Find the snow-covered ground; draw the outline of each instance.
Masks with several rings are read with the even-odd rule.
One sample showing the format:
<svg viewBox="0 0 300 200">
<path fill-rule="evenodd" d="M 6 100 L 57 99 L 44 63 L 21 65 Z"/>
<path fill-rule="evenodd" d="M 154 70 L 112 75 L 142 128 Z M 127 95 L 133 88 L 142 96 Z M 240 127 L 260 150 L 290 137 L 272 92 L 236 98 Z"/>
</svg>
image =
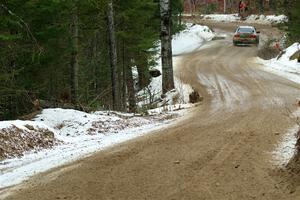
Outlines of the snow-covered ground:
<svg viewBox="0 0 300 200">
<path fill-rule="evenodd" d="M 295 53 L 300 50 L 300 45 L 299 43 L 295 43 L 283 51 L 285 52 L 281 57 L 277 57 L 270 60 L 265 60 L 258 58 L 257 57 L 257 62 L 263 65 L 265 70 L 276 74 L 284 77 L 290 80 L 295 82 L 300 83 L 300 64 L 296 59 L 294 60 L 290 60 L 290 57 Z"/>
<path fill-rule="evenodd" d="M 278 24 L 283 23 L 288 21 L 288 20 L 287 16 L 283 15 L 249 15 L 245 20 L 241 20 L 241 18 L 237 15 L 239 14 L 211 14 L 207 15 L 200 15 L 203 19 L 221 22 L 241 22 L 251 24 L 251 23 L 256 24 Z"/>
<path fill-rule="evenodd" d="M 38 150 L 34 149 L 32 151 L 26 152 L 23 156 L 14 158 L 7 159 L 0 161 L 0 189 L 9 186 L 20 183 L 33 175 L 70 162 L 89 155 L 95 152 L 136 137 L 144 135 L 156 130 L 161 129 L 169 125 L 173 120 L 172 115 L 181 113 L 182 111 L 173 112 L 172 114 L 163 114 L 145 117 L 135 116 L 131 114 L 127 114 L 107 112 L 102 112 L 88 113 L 67 109 L 46 109 L 32 121 L 8 121 L 0 122 L 0 131 L 3 129 L 8 129 L 14 126 L 26 130 L 29 124 L 32 128 L 41 128 L 53 132 L 55 137 L 60 143 L 49 149 Z"/>
<path fill-rule="evenodd" d="M 199 25 L 195 24 L 187 24 L 187 28 L 174 36 L 172 40 L 173 64 L 173 68 L 175 73 L 180 67 L 180 59 L 181 59 L 179 55 L 184 54 L 190 53 L 198 50 L 202 47 L 205 42 L 211 41 L 216 35 L 206 26 Z M 193 90 L 190 85 L 183 83 L 179 78 L 175 76 L 174 78 L 175 86 L 175 91 L 169 92 L 163 102 L 160 103 L 160 105 L 186 104 L 189 102 L 189 95 Z M 161 92 L 162 80 L 162 76 L 157 77 L 152 79 L 149 85 L 138 93 L 138 96 L 143 96 L 144 100 L 139 102 L 139 107 L 143 107 L 141 106 L 155 102 L 161 98 L 162 90 Z M 162 67 L 161 62 L 160 55 L 157 55 L 155 59 L 157 63 L 154 69 L 162 71 Z M 174 103 L 173 99 L 178 100 Z M 157 48 L 160 49 L 160 47 Z M 157 51 L 160 52 L 160 50 Z"/>
</svg>

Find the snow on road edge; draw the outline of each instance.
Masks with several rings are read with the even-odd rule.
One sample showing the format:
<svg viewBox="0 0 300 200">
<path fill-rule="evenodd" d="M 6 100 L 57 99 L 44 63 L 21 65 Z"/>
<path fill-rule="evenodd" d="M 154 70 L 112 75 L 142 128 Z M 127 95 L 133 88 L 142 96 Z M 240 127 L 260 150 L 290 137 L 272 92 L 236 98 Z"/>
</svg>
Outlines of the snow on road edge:
<svg viewBox="0 0 300 200">
<path fill-rule="evenodd" d="M 282 167 L 286 166 L 293 157 L 295 154 L 296 150 L 296 146 L 297 139 L 296 134 L 298 130 L 298 126 L 297 126 L 288 130 L 286 134 L 284 134 L 280 141 L 276 147 L 276 148 L 272 153 L 273 158 L 274 160 L 274 164 L 278 166 Z"/>
<path fill-rule="evenodd" d="M 126 128 L 120 131 L 112 129 L 109 129 L 110 132 L 94 134 L 90 135 L 88 131 L 93 122 L 104 122 L 108 120 L 118 120 L 118 117 L 114 116 L 106 116 L 100 113 L 91 114 L 73 110 L 53 109 L 48 109 L 37 118 L 36 117 L 37 122 L 32 122 L 28 121 L 24 122 L 16 121 L 16 124 L 22 129 L 21 125 L 28 124 L 28 123 L 36 125 L 37 124 L 54 132 L 56 137 L 65 142 L 63 144 L 55 146 L 51 149 L 46 149 L 36 152 L 33 151 L 25 153 L 23 157 L 17 158 L 6 159 L 0 162 L 0 189 L 18 184 L 38 173 L 44 172 L 52 168 L 67 164 L 76 160 L 86 157 L 95 152 L 108 148 L 112 146 L 150 133 L 167 127 L 176 122 L 177 119 L 160 120 L 160 119 L 147 121 L 147 119 L 139 118 L 134 119 L 141 126 L 129 128 Z M 59 123 L 65 123 L 64 128 L 58 128 Z M 172 112 L 178 115 L 182 115 L 184 111 Z M 12 124 L 15 122 L 11 121 L 9 123 L 5 122 L 1 123 Z M 120 121 L 120 123 L 124 123 L 124 121 Z"/>
<path fill-rule="evenodd" d="M 299 84 L 300 84 L 300 63 L 295 60 L 290 60 L 290 57 L 295 53 L 300 50 L 300 43 L 295 43 L 283 51 L 285 52 L 281 57 L 277 57 L 269 60 L 264 60 L 256 57 L 257 63 L 262 65 L 264 70 L 275 74 L 283 77 Z M 290 160 L 291 160 L 295 153 L 296 149 L 297 136 L 296 135 L 299 127 L 295 126 L 288 130 L 286 134 L 282 138 L 280 142 L 272 153 L 274 160 L 275 165 L 282 166 L 286 166 Z M 300 116 L 300 111 L 298 110 L 290 116 L 293 118 Z"/>
<path fill-rule="evenodd" d="M 297 136 L 297 132 L 299 131 L 299 127 L 300 126 L 296 125 L 295 126 L 289 129 L 282 137 L 280 141 L 277 145 L 275 150 L 272 153 L 273 159 L 274 157 L 274 163 L 276 166 L 283 167 L 287 166 L 287 165 L 292 158 L 294 157 L 297 150 L 296 144 L 298 139 Z M 297 109 L 296 111 L 292 113 L 290 117 L 295 119 L 299 117 L 300 117 L 300 109 Z"/>
<path fill-rule="evenodd" d="M 268 60 L 264 60 L 260 58 L 257 58 L 257 64 L 261 64 L 265 67 L 262 68 L 265 70 L 273 73 L 286 78 L 294 82 L 299 83 L 300 83 L 300 63 L 295 60 L 290 60 L 290 57 L 296 52 L 300 50 L 300 45 L 299 43 L 295 43 L 283 51 L 286 52 L 279 58 L 275 58 Z"/>
</svg>

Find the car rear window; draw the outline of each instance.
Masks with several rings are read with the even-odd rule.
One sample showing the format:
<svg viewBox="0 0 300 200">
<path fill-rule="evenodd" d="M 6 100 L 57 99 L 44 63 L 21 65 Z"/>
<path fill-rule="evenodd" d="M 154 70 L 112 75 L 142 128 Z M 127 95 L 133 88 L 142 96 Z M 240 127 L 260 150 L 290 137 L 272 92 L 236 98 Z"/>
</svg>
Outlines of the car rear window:
<svg viewBox="0 0 300 200">
<path fill-rule="evenodd" d="M 254 29 L 250 28 L 239 28 L 238 31 L 240 33 L 254 33 Z"/>
</svg>

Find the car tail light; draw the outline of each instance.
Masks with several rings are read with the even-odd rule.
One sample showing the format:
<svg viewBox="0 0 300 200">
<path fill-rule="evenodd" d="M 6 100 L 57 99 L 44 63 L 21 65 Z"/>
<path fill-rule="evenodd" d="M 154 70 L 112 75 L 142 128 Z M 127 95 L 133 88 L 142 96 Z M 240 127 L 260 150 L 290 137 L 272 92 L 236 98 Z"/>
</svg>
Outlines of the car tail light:
<svg viewBox="0 0 300 200">
<path fill-rule="evenodd" d="M 250 38 L 256 38 L 256 35 L 250 35 Z"/>
<path fill-rule="evenodd" d="M 241 36 L 239 34 L 235 34 L 234 37 L 239 38 Z"/>
</svg>

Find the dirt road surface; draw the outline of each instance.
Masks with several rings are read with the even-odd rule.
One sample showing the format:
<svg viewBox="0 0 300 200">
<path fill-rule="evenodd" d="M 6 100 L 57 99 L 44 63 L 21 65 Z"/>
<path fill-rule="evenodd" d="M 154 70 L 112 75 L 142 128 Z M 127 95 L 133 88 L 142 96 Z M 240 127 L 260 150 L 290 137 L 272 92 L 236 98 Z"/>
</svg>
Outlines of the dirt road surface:
<svg viewBox="0 0 300 200">
<path fill-rule="evenodd" d="M 294 125 L 293 121 L 285 116 L 286 107 L 296 109 L 295 103 L 300 91 L 299 85 L 276 75 L 265 72 L 254 61 L 257 51 L 257 47 L 233 47 L 230 38 L 225 40 L 213 41 L 205 48 L 198 52 L 183 56 L 180 67 L 175 74 L 185 82 L 190 84 L 204 96 L 202 104 L 189 111 L 182 121 L 173 126 L 150 135 L 119 145 L 67 166 L 61 167 L 36 176 L 26 183 L 24 187 L 18 187 L 8 199 L 52 200 L 57 199 L 124 200 L 235 200 L 293 200 L 300 199 L 299 189 L 296 184 L 286 180 L 284 174 L 280 174 L 274 164 L 271 153 L 288 128 Z"/>
</svg>

